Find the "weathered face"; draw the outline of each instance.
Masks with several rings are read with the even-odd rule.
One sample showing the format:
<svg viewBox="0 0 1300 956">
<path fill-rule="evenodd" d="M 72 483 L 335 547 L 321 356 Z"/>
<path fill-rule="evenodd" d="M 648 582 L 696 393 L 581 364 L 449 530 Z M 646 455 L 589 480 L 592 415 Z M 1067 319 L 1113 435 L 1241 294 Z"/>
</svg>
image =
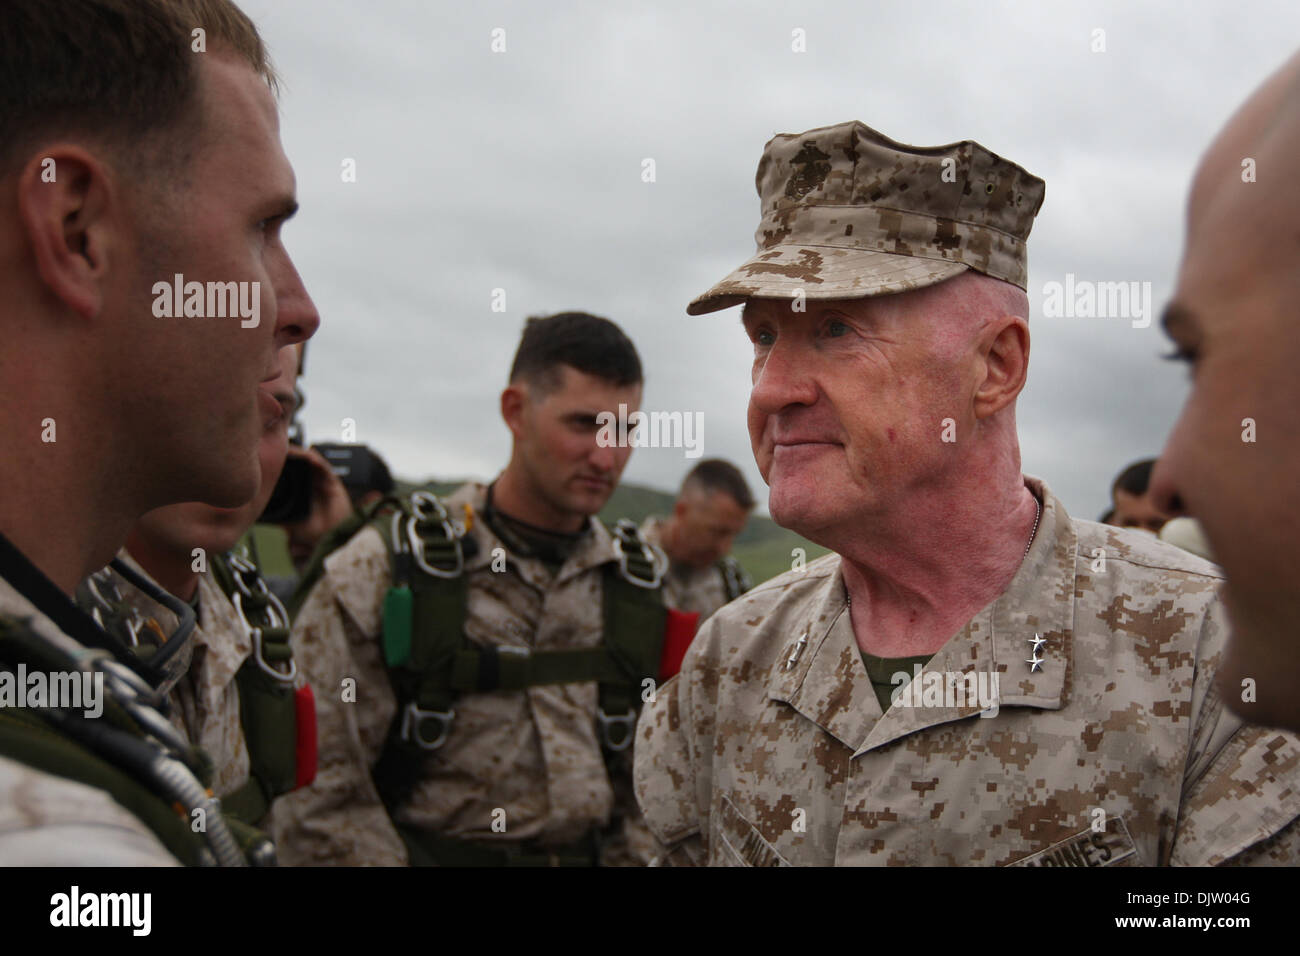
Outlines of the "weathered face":
<svg viewBox="0 0 1300 956">
<path fill-rule="evenodd" d="M 945 284 L 917 291 L 865 299 L 807 302 L 807 312 L 793 312 L 789 301 L 750 299 L 742 317 L 754 350 L 748 424 L 757 465 L 770 488 L 769 507 L 773 520 L 814 540 L 839 525 L 889 515 L 917 486 L 940 480 L 955 459 L 953 452 L 974 425 L 969 398 L 974 374 L 966 365 L 973 353 L 962 323 L 947 322 L 950 293 Z"/>
<path fill-rule="evenodd" d="M 1228 705 L 1255 722 L 1300 728 L 1300 451 L 1300 258 L 1295 224 L 1300 218 L 1300 181 L 1286 172 L 1300 147 L 1300 119 L 1295 108 L 1297 85 L 1293 71 L 1289 90 L 1266 87 L 1246 105 L 1207 153 L 1193 186 L 1185 251 L 1175 293 L 1165 315 L 1165 329 L 1192 370 L 1192 390 L 1155 469 L 1151 485 L 1160 506 L 1198 518 L 1228 579 L 1227 602 L 1234 629 L 1220 673 L 1220 689 Z M 1258 162 L 1258 182 L 1243 182 L 1243 156 Z M 1243 700 L 1243 680 L 1256 683 L 1254 704 Z"/>
<path fill-rule="evenodd" d="M 518 429 L 514 431 L 516 453 L 531 491 L 541 506 L 560 520 L 597 514 L 614 490 L 631 454 L 631 447 L 604 447 L 596 440 L 600 431 L 598 416 L 602 411 L 618 415 L 620 405 L 625 405 L 628 414 L 640 408 L 642 385 L 619 386 L 563 365 L 560 386 L 539 396 L 535 387 L 522 383 L 523 399 Z"/>
<path fill-rule="evenodd" d="M 680 534 L 677 544 L 684 556 L 681 560 L 690 566 L 705 567 L 716 562 L 730 552 L 735 537 L 745 528 L 750 512 L 743 508 L 728 493 L 715 491 L 710 493 L 687 494 L 680 498 L 675 511 Z"/>
<path fill-rule="evenodd" d="M 149 538 L 156 545 L 150 550 L 185 555 L 200 547 L 207 555 L 219 554 L 231 549 L 257 520 L 269 501 L 287 457 L 289 424 L 296 404 L 295 387 L 298 359 L 296 348 L 284 348 L 279 353 L 279 374 L 273 381 L 257 386 L 259 408 L 262 415 L 261 434 L 257 447 L 260 480 L 258 489 L 252 500 L 239 507 L 227 509 L 196 502 L 182 503 L 153 510 L 139 520 L 132 536 Z"/>
<path fill-rule="evenodd" d="M 276 105 L 264 81 L 242 62 L 213 53 L 201 57 L 198 108 L 204 111 L 191 162 L 174 184 L 139 191 L 137 215 L 145 233 L 139 249 L 138 295 L 124 323 L 122 366 L 144 369 L 156 385 L 124 416 L 149 428 L 158 447 L 158 463 L 191 498 L 231 507 L 247 501 L 257 490 L 261 476 L 256 448 L 268 410 L 259 400 L 258 383 L 268 383 L 278 374 L 277 351 L 312 335 L 319 323 L 317 313 L 280 239 L 280 226 L 295 208 L 293 172 L 280 146 Z M 175 312 L 201 303 L 202 316 Z M 201 299 L 191 299 L 191 283 L 202 284 Z M 174 292 L 177 274 L 182 276 L 182 300 Z"/>
<path fill-rule="evenodd" d="M 1144 531 L 1157 535 L 1170 516 L 1158 508 L 1150 489 L 1140 496 L 1121 489 L 1114 491 L 1114 513 L 1110 522 L 1114 526 Z"/>
</svg>

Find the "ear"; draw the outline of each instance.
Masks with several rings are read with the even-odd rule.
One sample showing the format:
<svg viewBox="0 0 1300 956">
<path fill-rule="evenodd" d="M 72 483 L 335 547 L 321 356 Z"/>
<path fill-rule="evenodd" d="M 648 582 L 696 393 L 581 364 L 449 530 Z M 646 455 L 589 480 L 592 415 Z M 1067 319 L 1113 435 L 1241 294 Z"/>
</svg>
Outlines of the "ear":
<svg viewBox="0 0 1300 956">
<path fill-rule="evenodd" d="M 92 319 L 103 306 L 104 288 L 114 236 L 114 196 L 106 167 L 90 153 L 76 145 L 60 144 L 34 155 L 18 174 L 17 201 L 20 225 L 35 262 L 37 275 L 52 295 L 79 316 Z"/>
<path fill-rule="evenodd" d="M 520 440 L 524 432 L 524 410 L 528 400 L 524 386 L 516 384 L 511 384 L 502 393 L 500 401 L 502 417 L 515 440 Z"/>
<path fill-rule="evenodd" d="M 680 520 L 685 514 L 687 510 L 687 505 L 682 497 L 678 497 L 674 504 L 673 513 L 674 518 Z"/>
<path fill-rule="evenodd" d="M 1026 320 L 1020 316 L 1004 315 L 987 326 L 981 333 L 977 342 L 982 380 L 977 381 L 973 401 L 973 410 L 977 419 L 989 418 L 1013 402 L 1026 384 L 1030 342 L 1030 338 Z"/>
</svg>

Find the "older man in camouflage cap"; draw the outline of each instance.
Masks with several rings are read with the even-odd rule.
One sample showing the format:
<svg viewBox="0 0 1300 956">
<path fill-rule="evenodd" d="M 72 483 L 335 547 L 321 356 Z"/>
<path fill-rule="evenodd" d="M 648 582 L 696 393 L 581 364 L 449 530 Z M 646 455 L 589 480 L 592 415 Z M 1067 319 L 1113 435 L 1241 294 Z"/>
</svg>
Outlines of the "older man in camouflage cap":
<svg viewBox="0 0 1300 956">
<path fill-rule="evenodd" d="M 766 583 L 712 616 L 690 648 L 681 672 L 642 714 L 636 751 L 636 790 L 664 862 L 728 864 L 918 864 L 1125 865 L 1293 862 L 1300 851 L 1300 747 L 1289 735 L 1250 729 L 1224 709 L 1212 686 L 1226 631 L 1215 566 L 1149 538 L 1071 518 L 1041 480 L 1021 475 L 1014 402 L 1025 383 L 1029 350 L 1026 239 L 1044 194 L 1044 182 L 972 141 L 932 148 L 905 147 L 856 122 L 771 139 L 757 170 L 763 216 L 756 255 L 690 306 L 693 315 L 745 302 L 743 322 L 755 351 L 748 427 L 775 520 L 838 552 Z"/>
</svg>

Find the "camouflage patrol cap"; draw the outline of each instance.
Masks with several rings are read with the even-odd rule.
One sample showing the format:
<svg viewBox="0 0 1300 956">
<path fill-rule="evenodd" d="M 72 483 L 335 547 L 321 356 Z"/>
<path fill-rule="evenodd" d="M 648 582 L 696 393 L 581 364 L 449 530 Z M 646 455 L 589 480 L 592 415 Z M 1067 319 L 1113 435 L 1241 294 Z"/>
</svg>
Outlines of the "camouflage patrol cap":
<svg viewBox="0 0 1300 956">
<path fill-rule="evenodd" d="M 859 122 L 850 122 L 797 134 L 778 134 L 766 144 L 755 178 L 763 215 L 756 235 L 758 253 L 688 306 L 688 314 L 696 315 L 727 308 L 752 297 L 792 298 L 800 288 L 809 299 L 856 298 L 919 289 L 948 279 L 970 268 L 1027 289 L 1026 240 L 1045 193 L 1044 181 L 970 140 L 939 147 L 914 147 L 898 143 Z"/>
</svg>

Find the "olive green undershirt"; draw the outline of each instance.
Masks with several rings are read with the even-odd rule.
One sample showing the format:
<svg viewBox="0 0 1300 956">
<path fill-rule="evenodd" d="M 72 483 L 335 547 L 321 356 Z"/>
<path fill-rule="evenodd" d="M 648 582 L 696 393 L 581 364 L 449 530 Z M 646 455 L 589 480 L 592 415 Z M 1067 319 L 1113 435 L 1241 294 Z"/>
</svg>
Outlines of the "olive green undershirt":
<svg viewBox="0 0 1300 956">
<path fill-rule="evenodd" d="M 538 558 L 555 577 L 591 526 L 586 523 L 578 533 L 568 533 L 556 532 L 529 524 L 506 514 L 493 506 L 493 487 L 489 486 L 485 505 L 482 516 L 490 528 L 512 553 L 522 557 Z"/>
<path fill-rule="evenodd" d="M 862 659 L 883 712 L 888 712 L 891 702 L 891 697 L 896 687 L 906 687 L 913 677 L 915 665 L 925 666 L 934 654 L 905 657 L 883 658 L 860 651 Z M 908 681 L 896 686 L 891 679 L 899 671 L 908 675 Z"/>
</svg>

